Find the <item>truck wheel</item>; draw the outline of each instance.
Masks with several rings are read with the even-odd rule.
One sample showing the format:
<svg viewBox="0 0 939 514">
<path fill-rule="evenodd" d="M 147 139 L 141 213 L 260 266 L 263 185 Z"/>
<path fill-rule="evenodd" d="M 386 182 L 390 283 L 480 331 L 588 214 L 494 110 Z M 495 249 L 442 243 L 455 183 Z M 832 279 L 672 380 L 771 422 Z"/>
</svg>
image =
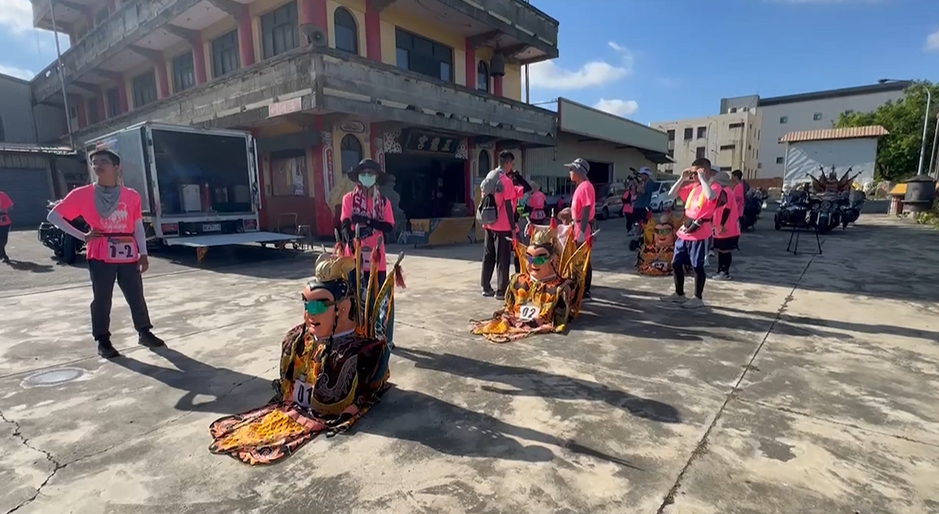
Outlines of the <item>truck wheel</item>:
<svg viewBox="0 0 939 514">
<path fill-rule="evenodd" d="M 78 241 L 72 236 L 65 234 L 63 236 L 61 255 L 61 260 L 66 264 L 70 265 L 74 263 L 77 257 L 77 245 Z"/>
<path fill-rule="evenodd" d="M 609 212 L 607 207 L 605 205 L 602 210 L 602 215 L 601 219 L 604 220 L 608 219 L 609 217 Z"/>
</svg>

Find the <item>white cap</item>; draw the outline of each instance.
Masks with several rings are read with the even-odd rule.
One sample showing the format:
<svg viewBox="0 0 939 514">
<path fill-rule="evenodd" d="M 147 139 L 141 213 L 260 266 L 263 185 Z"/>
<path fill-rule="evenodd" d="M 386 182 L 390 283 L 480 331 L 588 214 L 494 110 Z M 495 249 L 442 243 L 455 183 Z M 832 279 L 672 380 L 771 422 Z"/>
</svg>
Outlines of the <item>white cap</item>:
<svg viewBox="0 0 939 514">
<path fill-rule="evenodd" d="M 639 169 L 639 173 L 644 175 L 651 176 L 652 174 L 649 167 L 642 167 Z"/>
</svg>

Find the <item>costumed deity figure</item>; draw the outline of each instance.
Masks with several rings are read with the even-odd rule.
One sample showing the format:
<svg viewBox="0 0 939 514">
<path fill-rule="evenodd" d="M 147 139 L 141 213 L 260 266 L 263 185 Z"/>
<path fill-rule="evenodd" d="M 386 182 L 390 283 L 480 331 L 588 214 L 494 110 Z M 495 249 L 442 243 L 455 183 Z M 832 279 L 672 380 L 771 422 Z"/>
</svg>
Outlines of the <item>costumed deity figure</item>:
<svg viewBox="0 0 939 514">
<path fill-rule="evenodd" d="M 811 178 L 813 192 L 819 194 L 836 194 L 850 191 L 856 179 L 861 173 L 851 175 L 853 168 L 849 168 L 839 179 L 835 171 L 834 165 L 826 177 L 823 166 L 820 170 L 819 178 L 809 173 L 806 174 Z"/>
<path fill-rule="evenodd" d="M 684 216 L 683 211 L 675 209 L 657 216 L 652 222 L 646 223 L 643 232 L 643 244 L 639 250 L 636 267 L 639 274 L 654 276 L 668 276 L 672 274 L 672 260 L 677 230 L 684 222 Z"/>
<path fill-rule="evenodd" d="M 520 273 L 513 276 L 506 291 L 503 308 L 495 312 L 490 320 L 474 321 L 472 333 L 483 336 L 491 342 L 502 343 L 513 341 L 538 333 L 561 333 L 565 331 L 567 323 L 578 315 L 584 295 L 587 265 L 590 257 L 590 239 L 579 245 L 568 233 L 570 226 L 557 228 L 553 220 L 549 226 L 528 225 L 529 244 L 515 242 L 515 250 L 521 265 Z"/>
<path fill-rule="evenodd" d="M 213 441 L 209 448 L 212 453 L 229 455 L 251 465 L 275 463 L 287 457 L 321 433 L 331 436 L 344 432 L 369 410 L 391 386 L 389 365 L 390 351 L 386 341 L 387 322 L 396 284 L 402 286 L 400 264 L 404 254 L 399 255 L 384 284 L 378 284 L 377 274 L 370 274 L 364 298 L 360 298 L 350 277 L 362 278 L 362 261 L 341 254 L 337 252 L 322 255 L 316 262 L 314 276 L 303 289 L 301 297 L 304 307 L 304 322 L 287 332 L 281 346 L 280 379 L 272 381 L 276 395 L 266 406 L 243 413 L 222 418 L 209 425 Z"/>
</svg>

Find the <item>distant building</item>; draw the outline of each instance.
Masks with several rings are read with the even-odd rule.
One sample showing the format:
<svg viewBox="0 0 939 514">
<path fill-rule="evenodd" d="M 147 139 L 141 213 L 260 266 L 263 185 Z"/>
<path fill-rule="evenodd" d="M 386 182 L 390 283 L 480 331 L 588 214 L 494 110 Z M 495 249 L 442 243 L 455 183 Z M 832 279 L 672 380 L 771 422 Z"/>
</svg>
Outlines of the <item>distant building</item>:
<svg viewBox="0 0 939 514">
<path fill-rule="evenodd" d="M 775 97 L 765 98 L 753 95 L 721 99 L 720 112 L 725 115 L 754 110 L 762 118 L 757 133 L 759 158 L 755 178 L 782 178 L 785 173 L 786 152 L 785 145 L 779 144 L 779 140 L 788 133 L 832 128 L 840 114 L 848 112 L 869 112 L 891 100 L 895 101 L 904 97 L 903 90 L 910 85 L 909 80 Z M 833 165 L 840 167 L 842 163 L 827 163 L 827 167 Z"/>
<path fill-rule="evenodd" d="M 741 170 L 745 178 L 755 178 L 757 174 L 759 145 L 758 133 L 761 123 L 759 110 L 755 108 L 741 109 L 732 113 L 682 120 L 650 123 L 650 127 L 666 132 L 668 136 L 668 151 L 675 163 L 659 164 L 659 171 L 663 173 L 676 174 L 689 167 L 695 159 L 705 157 L 711 160 L 713 167 L 726 171 Z"/>
</svg>

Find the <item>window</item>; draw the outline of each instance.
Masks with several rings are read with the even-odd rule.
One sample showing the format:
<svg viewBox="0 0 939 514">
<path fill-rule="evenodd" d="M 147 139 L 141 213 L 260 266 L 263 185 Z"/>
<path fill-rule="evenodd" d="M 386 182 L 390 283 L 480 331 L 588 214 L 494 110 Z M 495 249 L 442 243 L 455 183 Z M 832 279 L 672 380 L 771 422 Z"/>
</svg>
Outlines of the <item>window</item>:
<svg viewBox="0 0 939 514">
<path fill-rule="evenodd" d="M 96 124 L 100 121 L 99 116 L 97 100 L 96 98 L 92 98 L 86 102 L 86 109 L 87 119 L 88 125 L 92 125 Z"/>
<path fill-rule="evenodd" d="M 731 129 L 737 129 L 742 128 L 744 127 L 744 123 L 739 122 L 735 122 L 728 125 L 728 128 Z"/>
<path fill-rule="evenodd" d="M 699 139 L 708 137 L 707 136 L 707 127 L 698 127 L 697 130 L 697 136 L 695 136 Z"/>
<path fill-rule="evenodd" d="M 190 51 L 173 59 L 172 64 L 173 72 L 174 92 L 179 92 L 194 86 L 195 82 L 193 52 Z"/>
<path fill-rule="evenodd" d="M 693 137 L 693 128 L 689 127 L 685 127 L 687 128 L 684 128 L 684 140 L 691 140 Z"/>
<path fill-rule="evenodd" d="M 452 68 L 453 52 L 451 48 L 424 38 L 396 28 L 396 50 L 398 67 L 449 82 L 453 80 Z"/>
<path fill-rule="evenodd" d="M 348 134 L 343 137 L 340 146 L 340 152 L 341 167 L 343 172 L 347 172 L 352 169 L 362 160 L 363 156 L 362 146 L 358 138 L 352 134 Z"/>
<path fill-rule="evenodd" d="M 674 141 L 675 139 L 675 130 L 673 129 L 669 129 L 671 130 L 667 130 L 668 137 L 668 141 Z"/>
<path fill-rule="evenodd" d="M 491 162 L 488 150 L 480 150 L 477 168 L 477 177 L 485 177 L 491 169 Z"/>
<path fill-rule="evenodd" d="M 276 56 L 298 47 L 298 15 L 296 2 L 293 1 L 261 16 L 261 27 L 263 43 L 263 55 L 265 59 Z"/>
<path fill-rule="evenodd" d="M 144 106 L 157 100 L 158 96 L 155 75 L 155 71 L 152 70 L 134 78 L 132 82 L 134 109 L 139 108 Z"/>
<path fill-rule="evenodd" d="M 784 164 L 784 157 L 777 157 L 775 161 L 776 164 Z"/>
<path fill-rule="evenodd" d="M 784 124 L 788 123 L 788 116 L 782 116 L 779 118 L 779 122 L 780 124 Z"/>
<path fill-rule="evenodd" d="M 762 163 L 760 162 L 758 162 L 757 169 L 762 169 Z"/>
<path fill-rule="evenodd" d="M 477 68 L 477 89 L 481 91 L 489 92 L 490 79 L 489 72 L 489 68 L 488 64 L 484 61 L 479 61 Z"/>
<path fill-rule="evenodd" d="M 351 13 L 346 9 L 342 7 L 338 7 L 334 13 L 335 39 L 335 49 L 355 54 L 359 53 L 358 49 L 357 26 L 355 19 Z"/>
<path fill-rule="evenodd" d="M 77 106 L 74 104 L 70 104 L 68 111 L 70 120 L 71 119 L 77 119 L 78 113 Z"/>
<path fill-rule="evenodd" d="M 240 67 L 240 60 L 236 29 L 213 40 L 211 44 L 212 57 L 213 77 L 216 78 L 223 76 L 239 69 Z"/>
<path fill-rule="evenodd" d="M 736 149 L 735 148 L 735 144 L 731 144 L 727 145 L 721 145 L 720 148 L 721 151 L 732 150 Z"/>
<path fill-rule="evenodd" d="M 273 196 L 306 196 L 306 153 L 302 152 L 286 152 L 272 155 L 270 164 Z"/>
<path fill-rule="evenodd" d="M 5 131 L 3 123 L 3 119 L 1 115 L 0 117 L 0 142 L 6 142 L 5 137 Z"/>
<path fill-rule="evenodd" d="M 107 111 L 106 115 L 109 117 L 114 117 L 120 114 L 120 96 L 118 87 L 113 87 L 106 92 L 106 103 Z"/>
<path fill-rule="evenodd" d="M 737 112 L 737 108 L 735 107 L 731 108 L 730 107 L 730 113 L 735 113 Z"/>
<path fill-rule="evenodd" d="M 822 113 L 814 113 L 813 117 L 813 121 L 818 121 L 822 120 Z"/>
<path fill-rule="evenodd" d="M 702 158 L 706 157 L 706 148 L 704 147 L 697 147 L 696 150 L 696 158 Z"/>
</svg>

